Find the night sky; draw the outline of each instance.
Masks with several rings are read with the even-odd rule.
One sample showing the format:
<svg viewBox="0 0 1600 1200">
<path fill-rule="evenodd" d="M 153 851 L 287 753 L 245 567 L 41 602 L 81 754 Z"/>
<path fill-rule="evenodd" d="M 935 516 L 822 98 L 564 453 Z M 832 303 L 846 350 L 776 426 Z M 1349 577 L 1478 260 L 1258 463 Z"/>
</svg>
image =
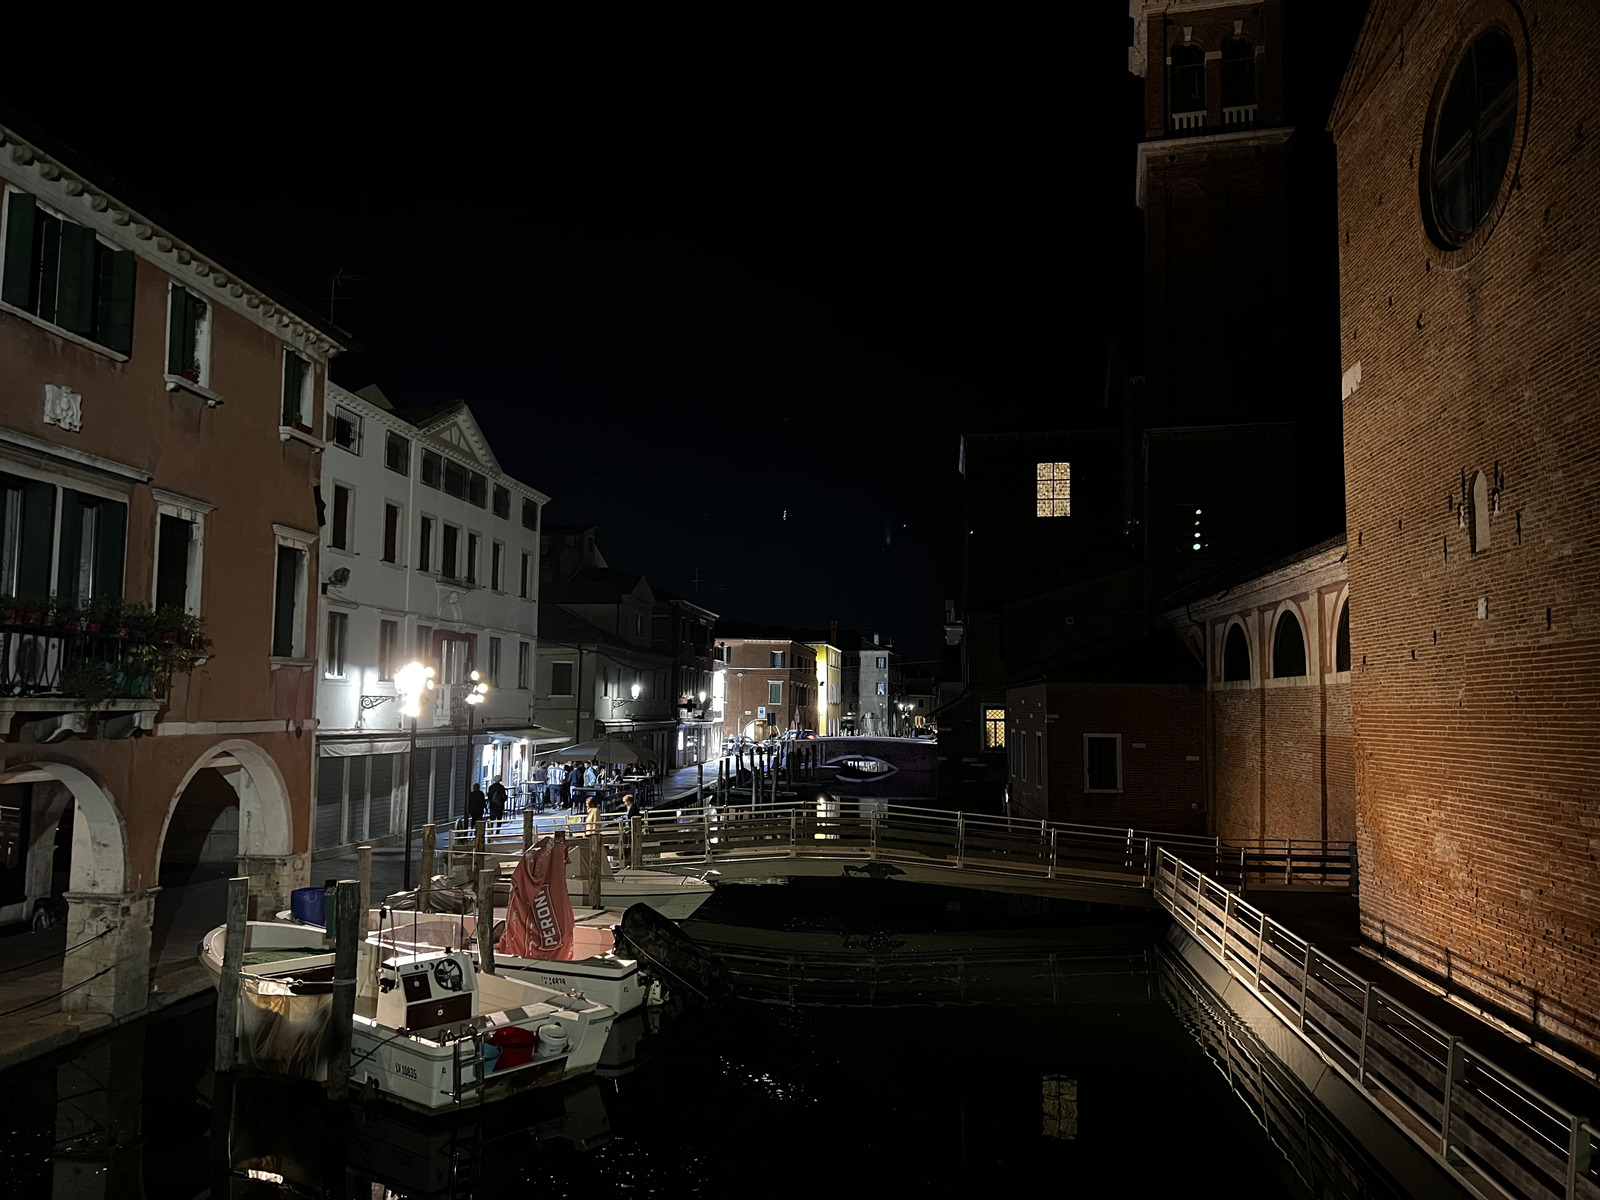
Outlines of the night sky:
<svg viewBox="0 0 1600 1200">
<path fill-rule="evenodd" d="M 879 630 L 917 657 L 936 655 L 943 599 L 960 597 L 958 434 L 964 430 L 1068 426 L 1100 402 L 1109 342 L 1138 336 L 1142 253 L 1133 187 L 1140 82 L 1127 71 L 1127 4 L 1106 3 L 917 12 L 899 20 L 848 9 L 693 18 L 612 14 L 581 27 L 463 20 L 462 26 L 326 27 L 323 19 L 223 38 L 200 28 L 148 55 L 127 44 L 81 52 L 70 88 L 57 55 L 10 59 L 0 81 L 0 103 L 145 195 L 179 225 L 325 317 L 334 273 L 345 272 L 332 317 L 362 348 L 335 361 L 334 379 L 352 389 L 375 381 L 401 407 L 467 399 L 509 472 L 553 497 L 546 521 L 596 523 L 606 557 L 731 618 Z"/>
</svg>

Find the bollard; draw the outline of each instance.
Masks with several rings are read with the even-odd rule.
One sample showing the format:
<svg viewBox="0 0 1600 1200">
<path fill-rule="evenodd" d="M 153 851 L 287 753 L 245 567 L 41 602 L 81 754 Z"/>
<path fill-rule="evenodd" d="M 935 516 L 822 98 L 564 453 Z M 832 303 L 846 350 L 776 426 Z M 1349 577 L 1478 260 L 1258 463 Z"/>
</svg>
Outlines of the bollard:
<svg viewBox="0 0 1600 1200">
<path fill-rule="evenodd" d="M 333 1040 L 328 1073 L 329 1095 L 335 1099 L 343 1098 L 348 1088 L 351 1066 L 351 1050 L 358 951 L 361 938 L 358 932 L 360 885 L 356 880 L 341 880 L 336 887 L 335 954 L 331 1013 L 329 1017 Z"/>
<path fill-rule="evenodd" d="M 248 930 L 247 918 L 249 877 L 242 876 L 229 879 L 227 900 L 227 929 L 222 974 L 218 985 L 214 1064 L 216 1072 L 229 1072 L 236 1063 L 236 1035 L 238 1019 L 239 981 Z"/>
<path fill-rule="evenodd" d="M 476 932 L 480 969 L 487 974 L 494 974 L 494 895 L 498 872 L 494 869 L 482 869 L 476 876 L 477 883 Z"/>
<path fill-rule="evenodd" d="M 431 911 L 431 882 L 434 872 L 436 834 L 434 825 L 430 823 L 423 826 L 423 841 L 421 855 L 421 876 L 418 890 L 416 911 L 427 913 Z"/>
<path fill-rule="evenodd" d="M 358 868 L 357 876 L 360 887 L 360 909 L 362 916 L 360 927 L 364 937 L 367 915 L 371 910 L 372 849 L 370 845 L 357 846 Z"/>
</svg>

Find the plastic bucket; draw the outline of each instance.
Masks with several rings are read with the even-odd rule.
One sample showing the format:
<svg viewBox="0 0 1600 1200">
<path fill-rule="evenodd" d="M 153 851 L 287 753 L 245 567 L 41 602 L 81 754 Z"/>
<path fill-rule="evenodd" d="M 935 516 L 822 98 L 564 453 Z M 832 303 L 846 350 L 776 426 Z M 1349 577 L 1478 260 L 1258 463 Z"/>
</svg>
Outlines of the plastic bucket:
<svg viewBox="0 0 1600 1200">
<path fill-rule="evenodd" d="M 324 887 L 309 887 L 294 890 L 291 894 L 291 915 L 294 920 L 317 926 L 326 926 L 326 893 Z"/>
<path fill-rule="evenodd" d="M 494 1032 L 486 1039 L 488 1044 L 497 1047 L 500 1055 L 498 1069 L 506 1069 L 524 1065 L 531 1060 L 538 1038 L 533 1030 L 517 1027 L 508 1027 Z"/>
<path fill-rule="evenodd" d="M 497 1069 L 502 1055 L 500 1048 L 486 1041 L 482 1046 L 482 1050 L 485 1060 L 479 1069 L 484 1074 L 490 1073 Z"/>
<path fill-rule="evenodd" d="M 539 1026 L 537 1054 L 541 1057 L 549 1057 L 567 1053 L 570 1047 L 566 1030 L 560 1024 L 549 1023 Z"/>
</svg>

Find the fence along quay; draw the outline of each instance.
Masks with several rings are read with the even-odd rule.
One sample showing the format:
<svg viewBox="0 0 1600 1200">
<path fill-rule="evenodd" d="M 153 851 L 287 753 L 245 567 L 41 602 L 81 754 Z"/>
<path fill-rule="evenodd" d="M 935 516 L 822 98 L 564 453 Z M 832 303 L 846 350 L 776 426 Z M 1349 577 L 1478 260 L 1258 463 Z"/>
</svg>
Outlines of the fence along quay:
<svg viewBox="0 0 1600 1200">
<path fill-rule="evenodd" d="M 1154 896 L 1195 941 L 1378 1108 L 1472 1192 L 1487 1198 L 1594 1200 L 1600 1197 L 1600 1175 L 1591 1150 L 1598 1134 L 1594 1122 L 1559 1105 L 1372 984 L 1317 952 L 1317 948 L 1164 848 L 1156 850 Z"/>
<path fill-rule="evenodd" d="M 653 810 L 637 820 L 633 834 L 620 819 L 607 818 L 601 835 L 618 847 L 620 860 L 660 870 L 714 870 L 725 879 L 815 874 L 890 875 L 909 881 L 1163 907 L 1214 958 L 1469 1190 L 1486 1197 L 1537 1200 L 1600 1200 L 1600 1168 L 1592 1153 L 1598 1130 L 1587 1115 L 1569 1111 L 1356 974 L 1340 966 L 1240 896 L 1246 890 L 1310 887 L 1355 891 L 1358 882 L 1354 848 L 1350 843 L 1245 841 L 1022 820 L 897 805 L 861 805 L 861 812 L 826 797 L 816 802 Z M 473 831 L 458 829 L 451 837 L 452 856 L 514 853 L 564 818 L 529 817 L 492 824 L 478 843 Z"/>
</svg>

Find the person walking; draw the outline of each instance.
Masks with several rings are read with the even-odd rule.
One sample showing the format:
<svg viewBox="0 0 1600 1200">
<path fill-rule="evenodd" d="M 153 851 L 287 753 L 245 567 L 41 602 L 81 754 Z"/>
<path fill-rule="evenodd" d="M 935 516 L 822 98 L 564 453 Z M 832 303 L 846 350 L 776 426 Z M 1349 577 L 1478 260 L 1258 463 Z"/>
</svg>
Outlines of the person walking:
<svg viewBox="0 0 1600 1200">
<path fill-rule="evenodd" d="M 479 821 L 484 819 L 487 811 L 487 799 L 480 785 L 474 784 L 469 794 L 467 807 L 469 824 L 475 825 Z"/>
<path fill-rule="evenodd" d="M 623 828 L 626 840 L 626 853 L 618 858 L 624 859 L 629 867 L 641 870 L 643 863 L 642 826 L 640 822 L 640 810 L 631 792 L 622 797 Z"/>
<path fill-rule="evenodd" d="M 505 818 L 508 796 L 507 791 L 499 777 L 495 777 L 488 791 L 487 796 L 490 819 L 497 822 L 501 821 Z"/>
<path fill-rule="evenodd" d="M 566 773 L 564 765 L 557 761 L 550 764 L 548 775 L 548 789 L 551 803 L 558 808 L 565 809 L 567 800 L 566 791 Z"/>
</svg>

